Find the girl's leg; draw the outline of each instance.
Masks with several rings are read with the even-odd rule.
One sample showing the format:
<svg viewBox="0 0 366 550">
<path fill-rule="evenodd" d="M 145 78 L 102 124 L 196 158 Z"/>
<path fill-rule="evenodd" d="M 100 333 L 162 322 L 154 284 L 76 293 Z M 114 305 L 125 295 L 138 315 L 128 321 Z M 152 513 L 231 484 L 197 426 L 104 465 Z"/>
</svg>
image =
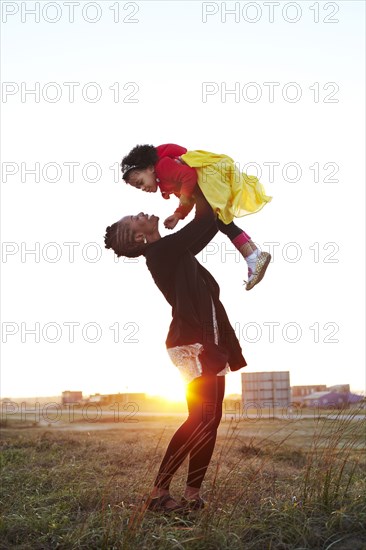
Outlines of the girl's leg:
<svg viewBox="0 0 366 550">
<path fill-rule="evenodd" d="M 171 439 L 159 469 L 155 482 L 152 497 L 159 496 L 163 494 L 168 494 L 171 481 L 174 474 L 185 459 L 192 452 L 200 452 L 199 470 L 204 474 L 210 461 L 213 449 L 213 436 L 216 432 L 218 423 L 216 414 L 217 398 L 217 378 L 225 378 L 212 375 L 197 377 L 187 385 L 186 396 L 189 414 L 187 420 L 180 426 Z"/>
<path fill-rule="evenodd" d="M 267 268 L 271 258 L 270 254 L 266 252 L 262 252 L 254 243 L 248 234 L 242 230 L 232 222 L 228 224 L 224 224 L 221 220 L 217 219 L 217 225 L 220 231 L 229 237 L 229 238 L 244 258 L 248 266 L 248 274 L 247 291 L 261 280 Z"/>
<path fill-rule="evenodd" d="M 207 435 L 207 441 L 205 445 L 199 445 L 195 448 L 191 450 L 189 457 L 189 464 L 186 489 L 184 494 L 185 498 L 190 499 L 198 498 L 200 489 L 213 453 L 216 441 L 217 431 L 222 415 L 222 406 L 225 390 L 225 376 L 216 376 L 216 394 L 215 403 L 209 403 L 206 412 L 212 416 L 212 421 L 211 428 Z"/>
<path fill-rule="evenodd" d="M 228 237 L 243 256 L 246 259 L 250 255 L 256 250 L 258 250 L 258 248 L 251 239 L 251 238 L 246 232 L 241 229 L 233 222 L 228 224 L 224 224 L 220 219 L 217 219 L 217 223 L 218 229 Z"/>
</svg>

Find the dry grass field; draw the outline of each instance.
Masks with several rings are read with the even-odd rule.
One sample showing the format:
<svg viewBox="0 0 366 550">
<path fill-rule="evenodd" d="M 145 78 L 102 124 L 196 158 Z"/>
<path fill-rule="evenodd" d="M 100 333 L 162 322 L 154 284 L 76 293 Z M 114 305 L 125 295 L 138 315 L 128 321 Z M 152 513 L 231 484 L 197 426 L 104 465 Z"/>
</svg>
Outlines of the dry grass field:
<svg viewBox="0 0 366 550">
<path fill-rule="evenodd" d="M 184 516 L 167 516 L 145 511 L 141 501 L 150 491 L 161 459 L 171 435 L 182 422 L 182 417 L 139 416 L 136 422 L 54 424 L 48 427 L 12 421 L 3 424 L 1 444 L 1 505 L 2 509 L 0 549 L 111 549 L 131 550 L 174 549 L 211 550 L 215 549 L 274 550 L 366 550 L 366 527 L 365 424 L 355 412 L 344 415 L 294 420 L 260 419 L 222 422 L 213 458 L 203 485 L 202 495 L 209 503 L 203 511 Z M 172 495 L 179 498 L 184 488 L 186 469 L 185 463 L 175 476 L 172 486 Z"/>
</svg>

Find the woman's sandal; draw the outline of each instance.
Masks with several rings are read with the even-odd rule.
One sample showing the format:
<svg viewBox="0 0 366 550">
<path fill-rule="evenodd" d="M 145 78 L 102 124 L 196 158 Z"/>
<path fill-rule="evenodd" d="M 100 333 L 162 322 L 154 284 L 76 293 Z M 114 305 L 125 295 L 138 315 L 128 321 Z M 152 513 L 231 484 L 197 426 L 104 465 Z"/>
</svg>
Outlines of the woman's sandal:
<svg viewBox="0 0 366 550">
<path fill-rule="evenodd" d="M 201 497 L 200 497 L 193 499 L 186 499 L 185 497 L 181 497 L 181 504 L 184 508 L 184 510 L 188 511 L 192 511 L 201 510 L 205 507 L 206 503 Z"/>
<path fill-rule="evenodd" d="M 157 512 L 172 513 L 184 510 L 184 507 L 178 504 L 172 496 L 168 494 L 162 496 L 151 499 L 147 507 L 147 510 Z M 167 501 L 171 501 L 175 502 L 175 506 L 167 506 Z"/>
</svg>

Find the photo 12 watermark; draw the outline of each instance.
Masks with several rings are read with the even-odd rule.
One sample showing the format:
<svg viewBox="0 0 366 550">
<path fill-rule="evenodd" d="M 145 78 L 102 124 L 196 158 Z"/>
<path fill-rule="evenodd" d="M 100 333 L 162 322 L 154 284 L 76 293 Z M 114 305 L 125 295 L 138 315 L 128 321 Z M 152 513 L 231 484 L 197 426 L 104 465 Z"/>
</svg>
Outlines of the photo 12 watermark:
<svg viewBox="0 0 366 550">
<path fill-rule="evenodd" d="M 239 341 L 246 344 L 256 344 L 261 341 L 261 343 L 269 344 L 280 343 L 295 344 L 302 342 L 317 344 L 336 344 L 340 343 L 340 326 L 339 322 L 329 321 L 323 322 L 315 321 L 307 324 L 292 320 L 287 322 L 279 321 L 266 321 L 262 322 L 254 321 L 233 321 L 232 324 L 235 334 Z M 202 326 L 202 338 L 203 346 L 207 341 L 211 342 L 214 335 L 214 327 L 207 323 Z M 222 338 L 231 337 L 231 330 L 226 326 L 218 323 L 219 331 Z"/>
<path fill-rule="evenodd" d="M 277 400 L 247 401 L 243 402 L 238 400 L 228 403 L 224 401 L 222 422 L 238 423 L 242 421 L 253 422 L 257 422 L 263 420 L 269 420 L 300 421 L 304 419 L 314 419 L 317 423 L 321 417 L 324 421 L 328 418 L 334 418 L 339 416 L 340 411 L 345 408 L 347 410 L 347 404 L 346 396 L 342 395 L 338 398 L 333 396 L 325 403 L 321 404 L 315 400 L 308 406 L 296 401 L 292 402 L 290 399 L 286 405 L 283 401 Z M 362 410 L 360 405 L 360 411 Z"/>
<path fill-rule="evenodd" d="M 259 103 L 288 103 L 292 104 L 302 102 L 324 103 L 329 104 L 338 104 L 340 101 L 340 85 L 336 82 L 327 82 L 323 83 L 317 82 L 308 83 L 288 82 L 284 83 L 278 82 L 266 82 L 260 83 L 252 81 L 248 82 L 233 81 L 227 82 L 205 81 L 201 83 L 201 99 L 202 103 Z"/>
<path fill-rule="evenodd" d="M 336 24 L 340 22 L 340 5 L 336 2 L 317 2 L 305 1 L 299 2 L 253 1 L 231 2 L 202 2 L 201 9 L 201 21 L 206 24 L 217 22 L 228 24 L 236 23 L 237 24 L 272 23 L 284 22 L 288 24 L 295 24 L 301 22 L 312 22 L 318 24 Z"/>
<path fill-rule="evenodd" d="M 2 183 L 95 183 L 102 182 L 104 178 L 115 183 L 122 183 L 121 168 L 120 162 L 115 162 L 109 166 L 104 165 L 100 162 L 94 161 L 83 163 L 73 160 L 58 161 L 52 160 L 45 162 L 34 161 L 30 162 L 10 160 L 1 162 Z M 272 184 L 281 183 L 305 183 L 336 184 L 340 182 L 340 167 L 337 162 L 329 160 L 323 161 L 315 160 L 305 164 L 295 160 L 280 162 L 271 160 L 262 162 L 250 161 L 244 163 L 234 162 L 235 170 L 233 175 L 234 179 L 240 178 L 242 173 L 252 176 Z M 232 167 L 224 162 L 220 164 L 220 175 L 224 180 L 226 176 L 226 171 Z M 209 178 L 211 173 L 217 175 L 217 168 L 211 170 L 208 166 L 203 178 Z"/>
<path fill-rule="evenodd" d="M 139 103 L 140 84 L 131 81 L 121 82 L 116 82 L 109 84 L 94 82 L 57 82 L 55 81 L 42 83 L 37 81 L 31 82 L 21 82 L 9 81 L 7 82 L 2 82 L 1 91 L 1 102 L 10 104 L 21 103 L 34 103 L 38 104 L 42 103 L 53 104 L 62 103 L 66 104 L 83 103 L 94 104 L 103 101 L 111 103 L 123 103 L 134 104 Z"/>
<path fill-rule="evenodd" d="M 72 264 L 83 262 L 94 264 L 105 260 L 116 263 L 138 264 L 145 260 L 140 257 L 136 258 L 118 257 L 109 253 L 101 243 L 95 242 L 58 242 L 54 241 L 46 242 L 35 241 L 29 242 L 4 241 L 1 245 L 1 263 L 12 265 L 20 263 L 53 264 L 65 263 Z M 255 243 L 262 250 L 271 254 L 271 263 L 280 262 L 295 264 L 299 262 L 310 263 L 336 264 L 340 263 L 341 253 L 340 245 L 336 241 L 300 243 L 295 241 L 282 243 L 278 241 L 265 241 L 261 243 Z M 213 240 L 196 256 L 203 265 L 218 260 L 222 263 L 241 263 L 244 259 L 236 247 L 230 242 L 217 242 Z"/>
<path fill-rule="evenodd" d="M 292 264 L 297 264 L 298 262 L 313 263 L 338 264 L 340 261 L 340 247 L 337 242 L 331 241 L 324 243 L 317 242 L 305 244 L 292 241 L 283 243 L 276 241 L 265 241 L 262 243 L 254 243 L 262 250 L 271 254 L 271 263 L 280 262 L 284 262 Z M 231 242 L 222 242 L 218 243 L 213 240 L 197 255 L 198 259 L 204 264 L 214 261 L 219 257 L 221 263 L 241 263 L 244 259 L 237 249 L 233 246 Z"/>
<path fill-rule="evenodd" d="M 139 343 L 140 324 L 134 321 L 127 321 L 123 322 L 117 321 L 108 326 L 104 326 L 97 322 L 93 321 L 85 323 L 78 321 L 65 321 L 61 322 L 55 321 L 44 322 L 36 321 L 3 321 L 1 324 L 1 340 L 3 344 L 14 343 L 28 344 L 31 343 L 45 343 L 49 344 L 66 343 L 72 344 L 83 342 L 89 344 L 96 344 L 104 340 L 110 343 L 123 344 L 135 344 Z"/>
<path fill-rule="evenodd" d="M 140 258 L 117 257 L 116 253 L 113 255 L 109 254 L 103 245 L 97 242 L 89 242 L 85 243 L 75 242 L 59 242 L 51 241 L 46 243 L 42 243 L 38 241 L 32 242 L 27 242 L 3 241 L 1 247 L 1 263 L 33 263 L 40 264 L 44 263 L 53 264 L 64 263 L 75 264 L 81 262 L 85 262 L 89 264 L 94 264 L 106 258 L 108 262 L 119 263 L 134 264 L 139 263 Z"/>
<path fill-rule="evenodd" d="M 278 342 L 285 342 L 290 344 L 294 344 L 303 341 L 310 343 L 315 343 L 338 344 L 340 341 L 339 334 L 340 330 L 340 326 L 337 322 L 330 321 L 323 323 L 316 321 L 309 325 L 305 325 L 295 321 L 290 321 L 285 323 L 276 321 L 267 321 L 260 323 L 254 321 L 249 322 L 234 322 L 234 329 L 239 341 L 247 343 L 258 343 L 259 341 L 271 344 Z"/>
<path fill-rule="evenodd" d="M 135 416 L 139 409 L 139 405 L 135 402 L 130 401 L 124 402 L 116 401 L 106 406 L 102 406 L 98 403 L 91 402 L 79 404 L 75 403 L 62 404 L 54 402 L 42 403 L 36 401 L 30 405 L 24 401 L 19 403 L 9 400 L 4 400 L 1 405 L 1 420 L 4 424 L 9 420 L 21 422 L 27 422 L 31 421 L 37 424 L 44 424 L 51 425 L 62 422 L 70 424 L 78 422 L 95 423 L 102 422 L 104 417 L 108 422 L 119 423 L 135 423 L 139 421 Z"/>
<path fill-rule="evenodd" d="M 68 23 L 72 24 L 82 22 L 88 24 L 94 25 L 100 22 L 112 22 L 116 24 L 139 24 L 142 4 L 128 1 L 126 2 L 116 0 L 112 2 L 106 0 L 97 2 L 73 1 L 37 1 L 33 2 L 29 1 L 2 1 L 0 5 L 1 11 L 1 20 L 3 24 L 17 22 L 24 24 L 44 23 L 53 25 L 59 23 Z"/>
</svg>

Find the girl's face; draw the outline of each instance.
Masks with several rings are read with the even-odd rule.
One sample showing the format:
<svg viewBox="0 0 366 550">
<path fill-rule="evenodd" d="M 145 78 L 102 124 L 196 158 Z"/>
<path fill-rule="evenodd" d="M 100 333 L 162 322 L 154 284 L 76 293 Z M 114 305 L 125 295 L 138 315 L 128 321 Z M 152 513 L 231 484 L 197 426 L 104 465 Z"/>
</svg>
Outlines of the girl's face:
<svg viewBox="0 0 366 550">
<path fill-rule="evenodd" d="M 142 170 L 133 170 L 133 171 L 129 179 L 129 183 L 133 186 L 143 191 L 151 193 L 155 193 L 158 188 L 155 174 L 154 165 Z"/>
</svg>

